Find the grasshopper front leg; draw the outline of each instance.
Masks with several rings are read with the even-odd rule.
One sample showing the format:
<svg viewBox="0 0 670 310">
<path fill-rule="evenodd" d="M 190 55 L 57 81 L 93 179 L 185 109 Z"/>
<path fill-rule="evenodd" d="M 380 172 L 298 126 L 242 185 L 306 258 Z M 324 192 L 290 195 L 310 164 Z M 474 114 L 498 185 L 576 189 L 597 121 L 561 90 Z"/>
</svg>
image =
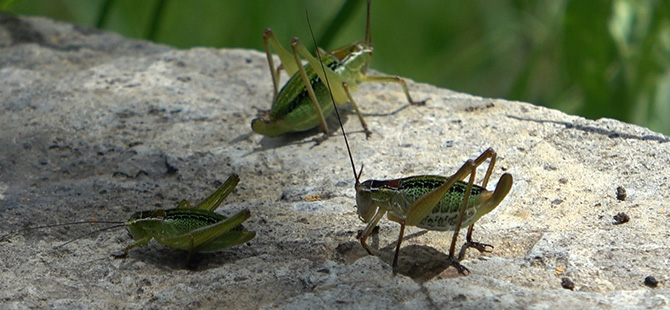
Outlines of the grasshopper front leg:
<svg viewBox="0 0 670 310">
<path fill-rule="evenodd" d="M 150 242 L 153 237 L 149 236 L 146 236 L 134 242 L 134 243 L 130 245 L 125 248 L 123 253 L 121 254 L 112 254 L 112 256 L 116 259 L 124 259 L 128 257 L 129 253 L 130 250 L 137 247 L 141 247 L 146 245 Z"/>
<path fill-rule="evenodd" d="M 359 238 L 360 242 L 363 247 L 368 253 L 370 255 L 374 255 L 373 251 L 369 247 L 366 242 L 367 239 L 372 232 L 374 228 L 387 212 L 384 208 L 379 208 L 371 220 L 370 220 L 361 234 Z"/>
</svg>

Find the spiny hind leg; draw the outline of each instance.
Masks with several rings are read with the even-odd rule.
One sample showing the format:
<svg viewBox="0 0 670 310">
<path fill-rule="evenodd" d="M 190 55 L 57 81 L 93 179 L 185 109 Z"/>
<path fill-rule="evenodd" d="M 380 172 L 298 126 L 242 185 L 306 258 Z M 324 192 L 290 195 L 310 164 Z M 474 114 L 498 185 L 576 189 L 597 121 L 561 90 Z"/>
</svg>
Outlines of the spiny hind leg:
<svg viewBox="0 0 670 310">
<path fill-rule="evenodd" d="M 460 228 L 463 221 L 465 211 L 467 204 L 474 182 L 476 174 L 476 163 L 472 160 L 467 160 L 455 174 L 450 177 L 444 184 L 418 199 L 410 207 L 405 224 L 412 226 L 416 226 L 443 198 L 456 181 L 464 179 L 469 175 L 470 177 L 464 193 L 462 203 L 460 207 L 459 212 L 450 247 L 448 258 L 449 265 L 455 267 L 460 274 L 467 275 L 470 271 L 460 264 L 460 258 L 455 255 L 455 248 Z"/>
<path fill-rule="evenodd" d="M 297 62 L 300 56 L 307 60 L 308 64 L 314 71 L 321 81 L 328 87 L 333 104 L 342 104 L 350 99 L 367 134 L 369 131 L 355 102 L 351 101 L 351 96 L 348 91 L 347 86 L 344 80 L 330 68 L 325 65 L 324 58 L 333 57 L 317 47 L 317 54 L 318 58 L 312 55 L 296 37 L 291 42 L 291 46 Z M 314 105 L 314 109 L 319 113 L 319 119 L 324 130 L 324 137 L 316 141 L 317 145 L 328 137 L 327 126 L 325 120 L 326 115 L 321 112 L 321 107 L 315 96 L 309 80 L 307 78 L 303 67 L 299 67 L 299 71 Z"/>
<path fill-rule="evenodd" d="M 233 191 L 240 180 L 238 174 L 231 174 L 217 190 L 212 194 L 193 208 L 198 209 L 214 212 L 218 208 L 227 197 Z"/>
<path fill-rule="evenodd" d="M 319 122 L 324 133 L 323 137 L 319 139 L 315 139 L 315 143 L 319 144 L 324 141 L 328 138 L 328 127 L 322 110 L 318 100 L 312 87 L 311 82 L 307 76 L 306 72 L 303 66 L 298 66 L 298 71 L 304 84 L 309 96 L 311 100 L 315 111 L 318 115 Z M 301 55 L 302 50 L 306 50 L 300 41 L 296 38 L 291 39 L 291 47 L 293 52 L 293 56 L 296 63 L 300 63 L 299 55 Z"/>
<path fill-rule="evenodd" d="M 273 81 L 274 92 L 273 101 L 277 96 L 279 89 L 279 73 L 283 67 L 289 75 L 293 75 L 298 70 L 299 62 L 295 63 L 289 52 L 281 46 L 271 29 L 267 28 L 263 34 L 263 41 L 270 70 Z M 279 57 L 282 63 L 281 65 L 275 68 L 273 58 L 271 53 L 270 46 L 273 48 Z"/>
<path fill-rule="evenodd" d="M 429 214 L 433 209 L 437 205 L 456 182 L 470 176 L 470 181 L 466 189 L 465 198 L 469 197 L 474 180 L 474 176 L 478 167 L 489 158 L 491 159 L 482 188 L 487 184 L 495 162 L 496 154 L 494 150 L 489 148 L 474 160 L 468 160 L 460 167 L 458 171 L 448 178 L 446 182 L 437 188 L 413 202 L 408 211 L 406 224 L 410 226 L 415 226 Z M 464 212 L 468 200 L 464 198 L 461 211 Z M 460 230 L 460 224 L 462 219 L 463 213 L 459 213 L 458 225 Z M 511 188 L 511 181 L 510 179 L 507 186 Z"/>
<path fill-rule="evenodd" d="M 513 183 L 513 179 L 511 175 L 506 173 L 501 176 L 498 182 L 494 191 L 487 200 L 486 203 L 494 206 L 494 208 L 504 199 L 511 189 Z M 474 229 L 474 223 L 469 227 L 466 238 L 466 242 L 461 249 L 459 254 L 459 258 L 462 259 L 464 255 L 467 248 L 474 248 L 482 252 L 491 252 L 494 248 L 492 245 L 478 242 L 472 240 L 472 236 Z M 492 161 L 495 159 L 493 157 Z"/>
<path fill-rule="evenodd" d="M 460 254 L 457 258 L 455 255 L 455 247 L 457 240 L 458 236 L 467 206 L 473 185 L 475 180 L 476 174 L 477 163 L 472 161 L 473 160 L 468 160 L 464 166 L 465 167 L 469 167 L 470 171 L 470 177 L 462 199 L 462 202 L 458 217 L 452 238 L 449 254 L 449 261 L 450 265 L 455 267 L 461 275 L 465 275 L 469 274 L 469 270 L 465 267 L 460 264 L 462 258 Z"/>
<path fill-rule="evenodd" d="M 473 161 L 474 165 L 474 169 L 476 169 L 487 160 L 490 159 L 489 165 L 486 172 L 483 182 L 480 186 L 486 188 L 496 162 L 497 154 L 492 148 L 488 148 L 483 152 Z M 467 175 L 462 175 L 460 180 L 464 179 Z"/>
</svg>

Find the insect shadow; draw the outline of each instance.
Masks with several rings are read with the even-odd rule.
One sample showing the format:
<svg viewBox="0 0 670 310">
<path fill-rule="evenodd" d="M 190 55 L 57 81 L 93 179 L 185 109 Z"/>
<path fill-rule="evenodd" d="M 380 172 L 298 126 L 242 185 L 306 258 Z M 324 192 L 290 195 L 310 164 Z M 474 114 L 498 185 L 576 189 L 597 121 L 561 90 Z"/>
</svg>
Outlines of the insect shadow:
<svg viewBox="0 0 670 310">
<path fill-rule="evenodd" d="M 426 282 L 439 276 L 446 277 L 458 277 L 459 275 L 457 271 L 453 269 L 448 269 L 451 265 L 449 261 L 449 256 L 428 245 L 406 245 L 398 260 L 397 273 L 407 276 L 419 282 Z M 350 265 L 359 259 L 370 255 L 360 245 L 360 243 L 355 241 L 349 241 L 340 244 L 336 249 L 335 253 L 331 259 L 343 263 Z M 369 244 L 379 249 L 377 255 L 381 260 L 390 265 L 394 262 L 395 245 L 394 241 L 383 246 L 379 246 L 380 240 L 378 233 L 379 229 L 375 229 L 369 238 Z M 428 233 L 426 229 L 403 237 L 403 241 L 409 240 Z"/>
</svg>

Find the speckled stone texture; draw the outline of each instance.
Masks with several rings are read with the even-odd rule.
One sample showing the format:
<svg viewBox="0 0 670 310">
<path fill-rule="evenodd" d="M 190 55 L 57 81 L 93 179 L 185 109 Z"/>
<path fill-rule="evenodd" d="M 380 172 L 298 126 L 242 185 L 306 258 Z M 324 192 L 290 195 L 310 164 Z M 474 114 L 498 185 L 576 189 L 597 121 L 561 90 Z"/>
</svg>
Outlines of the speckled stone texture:
<svg viewBox="0 0 670 310">
<path fill-rule="evenodd" d="M 363 178 L 385 179 L 421 174 L 451 175 L 466 161 L 492 146 L 499 154 L 490 189 L 504 172 L 513 174 L 515 184 L 504 202 L 476 224 L 475 239 L 496 246 L 492 253 L 469 252 L 463 263 L 472 273 L 462 277 L 446 265 L 451 232 L 426 232 L 410 226 L 400 254 L 400 274 L 392 276 L 390 265 L 399 224 L 384 220 L 369 244 L 380 249 L 378 257 L 368 256 L 355 238 L 364 225 L 357 217 L 351 168 L 339 130 L 320 146 L 310 141 L 321 134 L 316 130 L 271 139 L 253 133 L 249 126 L 258 109 L 270 108 L 272 87 L 264 54 L 258 51 L 197 48 L 182 50 L 44 19 L 0 15 L 0 235 L 31 226 L 90 219 L 125 220 L 135 211 L 174 207 L 183 199 L 198 201 L 207 196 L 232 173 L 240 174 L 241 182 L 219 210 L 227 215 L 249 207 L 253 216 L 244 224 L 258 235 L 250 243 L 214 253 L 197 255 L 195 268 L 185 269 L 186 254 L 152 242 L 149 246 L 132 250 L 125 261 L 111 258 L 133 241 L 123 229 L 83 237 L 62 247 L 55 247 L 94 228 L 77 226 L 21 232 L 0 243 L 0 308 L 122 309 L 173 309 L 196 308 L 241 309 L 384 309 L 388 308 L 477 309 L 670 309 L 667 268 L 670 261 L 669 138 L 640 127 L 609 119 L 589 120 L 526 103 L 476 97 L 423 84 L 408 83 L 415 99 L 431 98 L 425 107 L 409 106 L 397 84 L 364 83 L 354 95 L 374 135 L 367 140 L 349 106 L 342 110 L 356 165 L 366 164 Z M 656 289 L 643 285 L 647 275 L 661 281 Z M 621 224 L 613 217 L 623 211 L 630 220 Z M 625 199 L 616 199 L 619 186 L 626 191 Z M 328 124 L 335 130 L 337 122 L 331 117 Z"/>
</svg>

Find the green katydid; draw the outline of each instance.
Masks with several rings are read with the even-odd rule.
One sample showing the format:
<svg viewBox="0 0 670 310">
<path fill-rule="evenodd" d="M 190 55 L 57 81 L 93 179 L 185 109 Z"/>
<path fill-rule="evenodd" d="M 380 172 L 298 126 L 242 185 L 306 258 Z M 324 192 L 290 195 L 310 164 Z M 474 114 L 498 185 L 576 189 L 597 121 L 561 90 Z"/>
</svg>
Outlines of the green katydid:
<svg viewBox="0 0 670 310">
<path fill-rule="evenodd" d="M 42 226 L 30 228 L 28 230 L 76 224 L 118 224 L 101 230 L 127 226 L 135 242 L 126 247 L 123 253 L 114 257 L 123 258 L 127 257 L 131 249 L 146 245 L 153 239 L 162 244 L 175 249 L 188 251 L 188 260 L 194 252 L 211 252 L 247 242 L 255 236 L 255 232 L 249 231 L 241 225 L 250 215 L 249 210 L 243 210 L 229 218 L 214 212 L 232 191 L 240 180 L 237 174 L 232 174 L 212 195 L 193 207 L 186 199 L 182 201 L 177 208 L 162 210 L 141 211 L 134 213 L 126 222 L 110 221 L 86 221 Z M 72 240 L 59 246 L 75 241 Z"/>
<path fill-rule="evenodd" d="M 361 245 L 373 256 L 372 250 L 366 245 L 366 239 L 383 216 L 387 214 L 388 219 L 399 223 L 401 227 L 397 242 L 393 265 L 394 272 L 396 272 L 399 253 L 405 226 L 415 226 L 429 230 L 446 231 L 454 231 L 449 253 L 449 264 L 457 269 L 462 275 L 470 271 L 459 263 L 464 253 L 455 258 L 455 248 L 460 227 L 469 226 L 466 237 L 465 248 L 473 247 L 482 252 L 487 251 L 487 247 L 493 248 L 494 246 L 473 241 L 472 236 L 474 224 L 477 220 L 497 207 L 510 191 L 513 181 L 511 174 L 506 173 L 501 176 L 494 191 L 488 191 L 486 187 L 497 157 L 496 152 L 490 147 L 474 160 L 467 160 L 456 173 L 449 177 L 430 175 L 420 175 L 397 179 L 359 181 L 362 169 L 357 175 L 354 168 L 356 198 L 358 215 L 367 225 L 360 236 Z M 490 162 L 481 186 L 474 184 L 477 168 L 488 159 Z M 463 181 L 469 175 L 468 181 Z"/>
<path fill-rule="evenodd" d="M 349 101 L 353 107 L 367 136 L 371 134 L 361 112 L 351 97 L 349 90 L 355 90 L 358 84 L 365 82 L 394 82 L 400 84 L 409 103 L 413 105 L 423 105 L 425 101 L 415 101 L 411 98 L 406 82 L 398 76 L 378 75 L 366 75 L 373 52 L 370 31 L 370 8 L 371 0 L 368 0 L 365 41 L 352 43 L 343 47 L 327 52 L 317 48 L 323 58 L 315 59 L 296 37 L 291 40 L 292 54 L 282 47 L 270 29 L 266 29 L 263 36 L 264 44 L 273 81 L 274 92 L 272 108 L 268 111 L 260 111 L 256 119 L 251 122 L 252 129 L 257 133 L 271 137 L 290 132 L 296 132 L 308 130 L 320 125 L 324 135 L 317 143 L 328 137 L 328 129 L 325 118 L 332 113 L 334 103 L 341 104 Z M 279 75 L 282 67 L 291 77 L 281 90 L 279 90 Z M 270 45 L 276 51 L 282 63 L 276 70 L 270 50 Z M 326 76 L 333 84 L 329 91 L 322 82 Z M 303 66 L 299 57 L 305 58 L 308 63 Z M 322 65 L 328 68 L 321 71 Z"/>
<path fill-rule="evenodd" d="M 396 179 L 359 181 L 363 168 L 357 173 L 349 144 L 337 107 L 333 104 L 347 149 L 355 180 L 357 211 L 360 219 L 367 225 L 359 237 L 360 243 L 370 255 L 375 255 L 366 242 L 373 229 L 386 213 L 388 219 L 399 223 L 401 227 L 397 241 L 393 263 L 393 273 L 397 272 L 399 251 L 404 234 L 405 226 L 415 226 L 429 230 L 454 231 L 449 253 L 449 264 L 465 275 L 470 271 L 460 264 L 466 249 L 472 246 L 482 252 L 494 246 L 473 241 L 472 236 L 475 222 L 498 206 L 510 191 L 513 183 L 511 174 L 506 173 L 501 176 L 494 191 L 488 191 L 486 187 L 493 170 L 497 156 L 496 152 L 490 147 L 474 160 L 467 160 L 456 173 L 448 177 L 432 175 L 420 175 Z M 455 248 L 459 231 L 463 226 L 469 226 L 464 247 L 459 256 L 455 257 Z M 474 185 L 477 168 L 489 159 L 489 164 L 482 185 Z M 325 85 L 330 89 L 330 75 L 325 75 Z M 316 52 L 320 60 L 320 51 Z M 321 69 L 326 72 L 325 65 Z M 463 180 L 469 176 L 468 182 Z"/>
</svg>

